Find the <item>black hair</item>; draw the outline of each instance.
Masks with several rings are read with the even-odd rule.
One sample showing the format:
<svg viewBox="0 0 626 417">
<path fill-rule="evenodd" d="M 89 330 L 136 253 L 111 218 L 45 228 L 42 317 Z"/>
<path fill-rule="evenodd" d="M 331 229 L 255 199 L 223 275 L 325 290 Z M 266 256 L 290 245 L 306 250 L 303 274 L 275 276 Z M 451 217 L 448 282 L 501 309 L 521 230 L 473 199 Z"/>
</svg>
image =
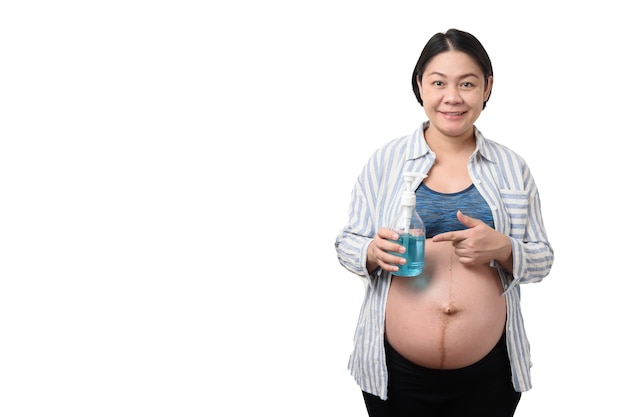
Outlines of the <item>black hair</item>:
<svg viewBox="0 0 626 417">
<path fill-rule="evenodd" d="M 415 95 L 420 105 L 423 106 L 423 101 L 418 86 L 418 80 L 421 82 L 424 71 L 428 63 L 437 55 L 444 52 L 453 51 L 459 51 L 467 54 L 474 59 L 483 72 L 485 81 L 485 85 L 487 85 L 489 76 L 493 76 L 493 71 L 491 61 L 486 51 L 483 46 L 476 37 L 469 33 L 456 29 L 450 29 L 445 33 L 438 33 L 432 36 L 423 49 L 414 69 L 412 77 L 412 84 Z M 489 98 L 483 102 L 483 110 Z"/>
</svg>

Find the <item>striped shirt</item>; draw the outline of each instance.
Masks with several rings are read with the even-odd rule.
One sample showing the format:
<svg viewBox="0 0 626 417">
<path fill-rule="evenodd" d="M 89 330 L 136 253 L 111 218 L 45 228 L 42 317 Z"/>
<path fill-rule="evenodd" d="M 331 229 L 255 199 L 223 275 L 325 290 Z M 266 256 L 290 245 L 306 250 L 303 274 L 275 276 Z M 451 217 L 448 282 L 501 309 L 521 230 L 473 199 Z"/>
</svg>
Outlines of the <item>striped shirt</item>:
<svg viewBox="0 0 626 417">
<path fill-rule="evenodd" d="M 426 121 L 413 134 L 395 139 L 378 149 L 371 157 L 358 177 L 351 196 L 348 224 L 338 234 L 335 244 L 339 263 L 349 271 L 363 278 L 366 283 L 365 292 L 354 335 L 354 348 L 349 359 L 348 368 L 362 390 L 386 400 L 388 378 L 384 347 L 384 329 L 386 301 L 392 274 L 379 268 L 369 274 L 366 268 L 367 249 L 378 229 L 390 225 L 399 208 L 403 182 L 403 172 L 409 171 L 426 175 L 437 157 L 426 143 L 423 132 L 430 122 Z M 530 370 L 531 366 L 530 349 L 520 306 L 520 284 L 540 281 L 550 273 L 554 255 L 544 227 L 538 190 L 528 167 L 519 155 L 502 145 L 487 139 L 475 127 L 476 147 L 468 162 L 469 174 L 473 183 L 491 209 L 495 229 L 511 238 L 513 265 L 512 275 L 493 260 L 491 266 L 497 269 L 504 288 L 507 306 L 506 339 L 511 367 L 513 386 L 519 393 L 531 389 Z M 422 176 L 418 175 L 414 190 L 420 185 Z"/>
</svg>

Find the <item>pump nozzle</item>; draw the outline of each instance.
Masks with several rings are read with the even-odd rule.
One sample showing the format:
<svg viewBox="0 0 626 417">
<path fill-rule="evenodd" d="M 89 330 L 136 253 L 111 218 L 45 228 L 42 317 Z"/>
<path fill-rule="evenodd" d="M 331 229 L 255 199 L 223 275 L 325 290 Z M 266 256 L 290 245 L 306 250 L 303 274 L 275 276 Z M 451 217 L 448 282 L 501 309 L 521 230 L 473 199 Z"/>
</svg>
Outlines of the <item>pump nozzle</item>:
<svg viewBox="0 0 626 417">
<path fill-rule="evenodd" d="M 425 174 L 405 171 L 403 175 L 404 176 L 405 186 L 401 199 L 401 210 L 403 218 L 403 225 L 404 233 L 409 233 L 411 217 L 412 217 L 412 211 L 416 204 L 415 195 L 413 189 L 413 185 L 418 177 L 424 178 L 428 176 Z"/>
<path fill-rule="evenodd" d="M 418 178 L 423 179 L 427 177 L 428 175 L 426 174 L 413 172 L 405 171 L 403 174 L 406 189 L 404 190 L 413 191 L 413 185 Z"/>
<path fill-rule="evenodd" d="M 418 177 L 424 178 L 428 176 L 426 174 L 410 172 L 406 172 L 403 174 L 405 183 L 401 201 L 401 206 L 406 206 L 415 207 L 415 196 L 413 186 L 414 183 Z"/>
</svg>

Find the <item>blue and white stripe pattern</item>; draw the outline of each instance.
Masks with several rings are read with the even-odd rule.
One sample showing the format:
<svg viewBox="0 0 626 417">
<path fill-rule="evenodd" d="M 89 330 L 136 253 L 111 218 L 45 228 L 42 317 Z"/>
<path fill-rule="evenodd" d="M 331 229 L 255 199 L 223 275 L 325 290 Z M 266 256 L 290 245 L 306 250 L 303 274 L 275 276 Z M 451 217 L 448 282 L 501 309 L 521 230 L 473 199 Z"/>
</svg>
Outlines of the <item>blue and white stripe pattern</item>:
<svg viewBox="0 0 626 417">
<path fill-rule="evenodd" d="M 348 224 L 338 234 L 335 245 L 340 265 L 367 281 L 365 293 L 354 336 L 354 350 L 350 356 L 348 368 L 362 390 L 387 400 L 387 373 L 384 348 L 384 315 L 391 274 L 378 269 L 369 275 L 366 268 L 367 248 L 379 227 L 388 227 L 399 208 L 399 200 L 405 171 L 427 174 L 437 157 L 429 148 L 422 133 L 428 125 L 427 120 L 413 134 L 395 139 L 377 150 L 366 164 L 353 189 L 350 203 Z M 495 229 L 509 236 L 512 242 L 513 274 L 509 273 L 493 261 L 492 266 L 497 268 L 504 287 L 507 307 L 506 339 L 511 365 L 513 385 L 519 393 L 531 389 L 530 370 L 531 366 L 530 349 L 520 307 L 520 284 L 540 281 L 550 273 L 554 255 L 544 227 L 538 190 L 528 167 L 523 159 L 507 147 L 487 139 L 475 128 L 477 147 L 468 162 L 469 173 L 475 186 L 491 208 Z M 416 189 L 422 179 L 418 179 L 412 188 Z"/>
</svg>

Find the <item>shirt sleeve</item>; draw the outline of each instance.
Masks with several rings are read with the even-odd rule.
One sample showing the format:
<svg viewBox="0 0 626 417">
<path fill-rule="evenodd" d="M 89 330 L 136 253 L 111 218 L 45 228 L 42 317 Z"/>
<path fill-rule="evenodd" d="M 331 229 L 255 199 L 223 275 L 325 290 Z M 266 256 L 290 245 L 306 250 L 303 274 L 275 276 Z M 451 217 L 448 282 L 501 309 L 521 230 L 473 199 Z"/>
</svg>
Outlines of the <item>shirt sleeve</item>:
<svg viewBox="0 0 626 417">
<path fill-rule="evenodd" d="M 526 167 L 526 186 L 528 191 L 519 196 L 508 194 L 502 196 L 510 218 L 511 226 L 510 238 L 512 246 L 513 266 L 513 279 L 507 291 L 517 284 L 539 282 L 549 274 L 553 263 L 554 255 L 553 249 L 548 239 L 542 216 L 540 197 L 533 180 Z"/>
<path fill-rule="evenodd" d="M 363 183 L 364 175 L 362 174 L 357 181 L 353 189 L 351 196 L 348 213 L 348 224 L 340 230 L 335 242 L 335 247 L 340 264 L 349 271 L 361 277 L 365 278 L 369 276 L 366 266 L 368 245 L 372 242 L 376 232 L 372 219 L 372 210 L 370 198 L 366 195 L 365 188 L 367 185 Z"/>
<path fill-rule="evenodd" d="M 372 156 L 363 169 L 354 186 L 351 195 L 348 212 L 348 223 L 339 233 L 335 242 L 335 247 L 340 264 L 349 271 L 365 279 L 370 283 L 380 274 L 378 269 L 369 274 L 366 267 L 368 247 L 373 240 L 377 230 L 379 205 L 380 174 L 377 168 L 381 166 L 380 161 L 381 156 L 379 151 Z"/>
</svg>

